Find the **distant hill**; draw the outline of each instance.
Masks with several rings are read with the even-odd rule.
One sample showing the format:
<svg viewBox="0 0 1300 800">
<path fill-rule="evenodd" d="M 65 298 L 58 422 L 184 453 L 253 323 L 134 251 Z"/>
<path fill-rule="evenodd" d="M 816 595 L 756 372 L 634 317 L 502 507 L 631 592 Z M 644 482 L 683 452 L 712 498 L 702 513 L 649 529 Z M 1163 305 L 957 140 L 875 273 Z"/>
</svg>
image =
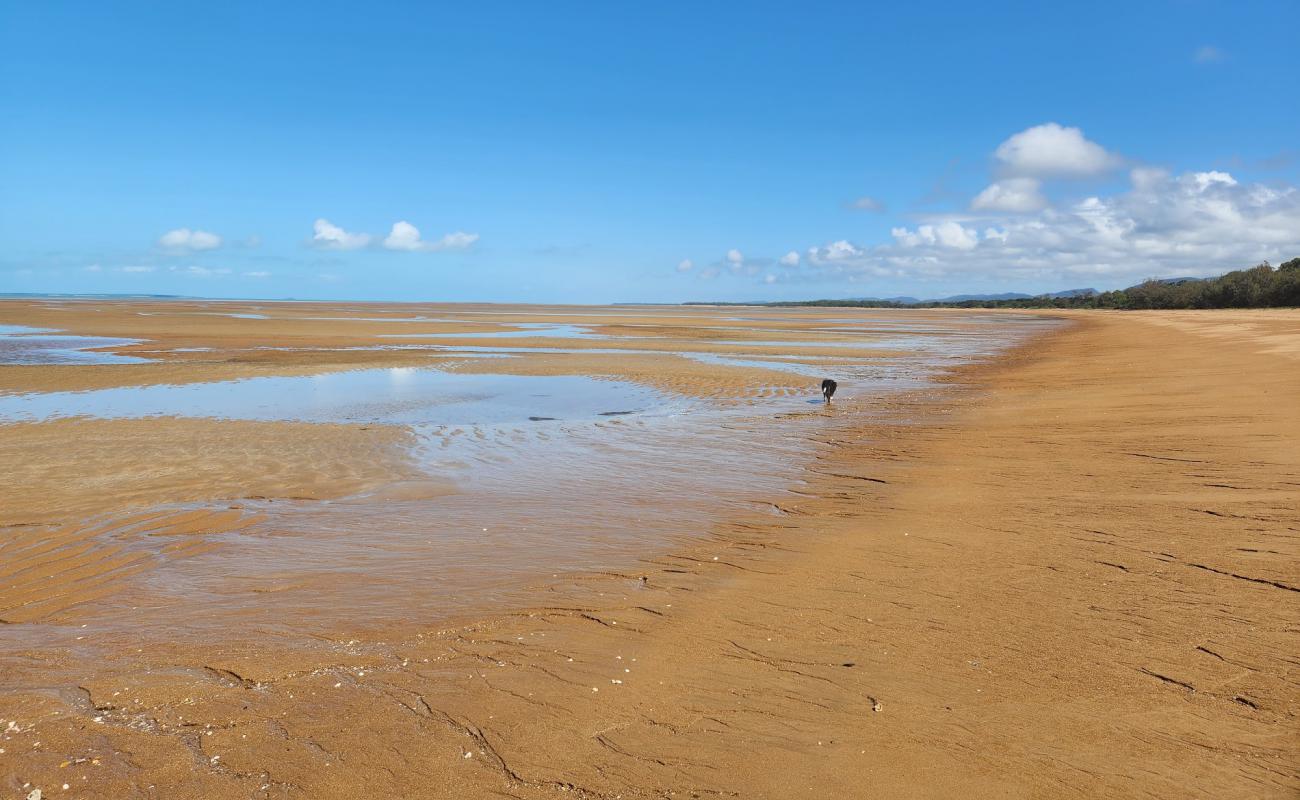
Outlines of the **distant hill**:
<svg viewBox="0 0 1300 800">
<path fill-rule="evenodd" d="M 1033 295 L 1022 293 L 1009 292 L 1007 293 L 985 294 L 966 294 L 954 295 L 923 302 L 951 303 L 974 301 L 996 301 L 1020 299 L 1025 299 L 1033 297 Z"/>
<path fill-rule="evenodd" d="M 727 302 L 687 301 L 683 305 L 786 306 L 803 305 L 854 305 L 868 307 L 898 307 L 969 303 L 995 302 L 1044 298 L 1052 299 L 1088 297 L 1098 294 L 1097 290 L 1090 288 L 1066 290 L 1039 295 L 1012 292 L 991 294 L 960 294 L 938 298 L 920 299 L 911 296 L 877 297 L 856 297 L 837 300 L 793 301 L 737 301 Z"/>
<path fill-rule="evenodd" d="M 1033 295 L 1026 293 L 1011 292 L 988 294 L 961 294 L 935 298 L 920 299 L 912 296 L 876 297 L 868 297 L 846 298 L 852 302 L 906 305 L 915 305 L 929 303 L 952 303 L 972 301 L 991 301 L 1025 299 L 1040 297 L 1058 298 L 1097 295 L 1097 290 L 1090 288 L 1065 290 L 1041 295 Z M 1188 279 L 1172 279 L 1178 281 Z"/>
<path fill-rule="evenodd" d="M 885 298 L 871 297 L 854 298 L 861 302 L 894 303 L 905 305 L 915 304 L 923 301 L 917 298 L 909 296 L 898 296 Z"/>
<path fill-rule="evenodd" d="M 882 299 L 872 298 L 775 302 L 759 304 L 786 307 L 808 306 L 815 307 L 906 308 L 948 307 L 963 308 L 1058 308 L 1171 309 L 1300 307 L 1300 258 L 1293 258 L 1274 268 L 1266 262 L 1255 267 L 1229 272 L 1214 278 L 1181 277 L 1153 279 L 1119 290 L 1100 292 L 1091 288 L 1066 290 L 1036 295 L 1016 293 L 954 295 L 942 299 L 921 301 L 910 297 Z"/>
<path fill-rule="evenodd" d="M 1082 289 L 1072 289 L 1048 294 L 1042 296 L 1053 298 L 1065 298 L 1090 297 L 1099 294 L 1098 290 L 1091 288 L 1086 288 Z"/>
</svg>

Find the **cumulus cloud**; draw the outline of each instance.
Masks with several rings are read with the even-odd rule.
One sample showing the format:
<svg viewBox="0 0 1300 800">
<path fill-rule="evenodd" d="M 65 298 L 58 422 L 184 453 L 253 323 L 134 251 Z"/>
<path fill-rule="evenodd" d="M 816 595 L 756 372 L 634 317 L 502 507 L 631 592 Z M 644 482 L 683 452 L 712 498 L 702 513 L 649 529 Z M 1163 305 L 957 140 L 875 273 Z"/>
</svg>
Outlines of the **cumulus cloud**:
<svg viewBox="0 0 1300 800">
<path fill-rule="evenodd" d="M 1105 288 L 1129 285 L 1148 277 L 1205 276 L 1265 261 L 1279 262 L 1300 255 L 1300 187 L 1279 184 L 1244 183 L 1226 170 L 1191 171 L 1179 174 L 1147 165 L 1131 169 L 1127 187 L 1111 194 L 1048 202 L 1043 190 L 1045 183 L 1109 175 L 1125 161 L 1084 136 L 1082 130 L 1048 122 L 1011 135 L 996 149 L 994 181 L 970 201 L 971 213 L 933 216 L 913 226 L 892 227 L 888 240 L 871 244 L 841 239 L 777 258 L 747 258 L 735 249 L 696 274 L 705 279 L 728 273 L 765 282 L 775 273 L 779 280 L 862 281 L 874 278 L 1053 283 L 1065 287 L 1089 285 Z"/>
<path fill-rule="evenodd" d="M 914 231 L 906 228 L 891 228 L 891 234 L 897 243 L 906 247 L 931 246 L 960 250 L 970 250 L 976 247 L 979 241 L 978 233 L 974 229 L 965 227 L 955 221 L 945 221 L 936 225 L 924 224 L 917 227 Z"/>
<path fill-rule="evenodd" d="M 406 220 L 394 223 L 389 234 L 383 241 L 383 246 L 389 250 L 412 251 L 423 251 L 427 252 L 454 249 L 466 249 L 480 239 L 478 234 L 459 232 L 450 233 L 435 241 L 422 240 L 420 230 Z"/>
<path fill-rule="evenodd" d="M 1183 178 L 1196 188 L 1198 192 L 1202 192 L 1211 187 L 1217 185 L 1228 187 L 1238 185 L 1237 181 L 1229 173 L 1218 171 L 1191 173 Z"/>
<path fill-rule="evenodd" d="M 221 246 L 223 238 L 218 235 L 210 232 L 185 228 L 177 228 L 166 232 L 158 240 L 158 245 L 167 250 L 202 251 L 215 249 Z"/>
<path fill-rule="evenodd" d="M 846 240 L 840 240 L 821 247 L 810 248 L 808 252 L 809 260 L 812 264 L 817 264 L 854 261 L 865 256 L 866 251 L 857 247 Z"/>
<path fill-rule="evenodd" d="M 314 234 L 312 240 L 314 246 L 325 249 L 340 250 L 352 250 L 364 247 L 370 243 L 371 238 L 368 234 L 360 233 L 351 233 L 323 218 L 318 218 L 313 225 Z"/>
<path fill-rule="evenodd" d="M 1074 285 L 1122 286 L 1152 276 L 1207 275 L 1268 260 L 1276 262 L 1300 255 L 1300 188 L 1241 183 L 1228 172 L 1210 171 L 1174 175 L 1164 170 L 1142 168 L 1131 171 L 1129 188 L 1112 196 L 1090 196 L 1062 207 L 982 218 L 980 230 L 968 219 L 955 218 L 891 230 L 891 241 L 870 247 L 843 240 L 809 249 L 804 274 L 821 279 L 865 280 L 878 277 L 951 279 L 1050 280 L 1066 287 Z"/>
<path fill-rule="evenodd" d="M 850 203 L 850 207 L 859 210 L 871 212 L 883 212 L 886 207 L 884 203 L 870 196 L 863 196 L 856 199 Z"/>
<path fill-rule="evenodd" d="M 1040 189 L 1040 181 L 1034 178 L 1005 178 L 990 185 L 974 198 L 971 204 L 972 209 L 979 210 L 1017 212 L 1016 213 L 1038 211 L 1048 204 Z"/>
<path fill-rule="evenodd" d="M 1099 145 L 1087 139 L 1079 128 L 1062 126 L 1054 122 L 1032 127 L 1013 135 L 999 145 L 995 152 L 1001 174 L 1010 177 L 1043 178 L 1048 177 L 1087 177 L 1101 174 L 1119 166 L 1123 160 Z"/>
<path fill-rule="evenodd" d="M 394 250 L 414 251 L 427 248 L 427 243 L 422 241 L 420 231 L 413 225 L 405 221 L 399 221 L 393 224 L 390 234 L 386 237 L 383 243 L 386 248 Z"/>
<path fill-rule="evenodd" d="M 272 274 L 268 271 L 246 271 L 241 273 L 244 277 L 261 278 L 266 278 Z"/>
<path fill-rule="evenodd" d="M 478 234 L 459 231 L 446 234 L 436 240 L 425 240 L 417 227 L 404 219 L 393 224 L 388 235 L 379 242 L 386 250 L 412 252 L 430 252 L 467 249 L 480 239 Z M 350 232 L 322 218 L 315 220 L 312 245 L 321 249 L 342 250 L 353 250 L 366 247 L 376 239 L 368 233 Z"/>
<path fill-rule="evenodd" d="M 999 145 L 994 154 L 997 175 L 994 181 L 980 192 L 970 203 L 971 210 L 986 212 L 1032 213 L 1048 207 L 1048 201 L 1042 191 L 1043 179 L 1076 179 L 1096 176 L 1110 171 L 1122 164 L 1122 159 L 1086 137 L 1080 129 L 1049 122 L 1014 134 Z"/>
<path fill-rule="evenodd" d="M 678 263 L 676 268 L 678 272 L 688 272 L 694 268 L 694 263 L 689 259 L 683 259 Z"/>
</svg>

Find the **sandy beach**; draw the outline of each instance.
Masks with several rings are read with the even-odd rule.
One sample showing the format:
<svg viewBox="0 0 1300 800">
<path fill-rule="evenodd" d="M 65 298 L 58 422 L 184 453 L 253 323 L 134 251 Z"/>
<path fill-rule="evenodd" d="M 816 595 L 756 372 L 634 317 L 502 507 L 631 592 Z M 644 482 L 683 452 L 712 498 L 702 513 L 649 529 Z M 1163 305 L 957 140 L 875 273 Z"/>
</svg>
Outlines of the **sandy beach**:
<svg viewBox="0 0 1300 800">
<path fill-rule="evenodd" d="M 941 5 L 721 3 L 79 3 L 51 0 L 0 5 L 0 795 L 6 800 L 1300 800 L 1300 104 L 1294 103 L 1295 55 L 1278 33 L 1300 29 L 1300 1 Z"/>
<path fill-rule="evenodd" d="M 1291 311 L 1107 313 L 534 307 L 71 303 L 0 303 L 0 323 L 119 340 L 104 352 L 142 362 L 0 366 L 0 465 L 6 487 L 0 521 L 0 792 L 7 796 L 216 798 L 497 797 L 1145 797 L 1290 798 L 1300 795 L 1300 421 L 1300 316 Z M 431 365 L 470 381 L 475 398 L 501 380 L 573 378 L 600 384 L 589 420 L 516 419 L 427 430 L 371 420 L 415 413 L 397 401 L 353 419 L 278 417 L 274 391 L 226 417 L 48 415 L 21 397 L 158 388 L 160 404 L 189 401 L 176 387 L 386 371 L 403 379 Z M 448 541 L 434 556 L 416 546 L 474 511 L 490 541 Z M 519 465 L 558 443 L 582 457 L 549 462 L 540 486 L 518 485 Z M 550 524 L 572 532 L 561 569 L 538 558 L 559 546 L 524 533 Z M 857 374 L 831 409 L 816 403 L 816 374 Z M 356 549 L 356 532 L 387 526 L 399 533 Z M 489 578 L 474 557 L 488 542 L 500 556 Z M 618 470 L 644 464 L 644 487 Z"/>
</svg>

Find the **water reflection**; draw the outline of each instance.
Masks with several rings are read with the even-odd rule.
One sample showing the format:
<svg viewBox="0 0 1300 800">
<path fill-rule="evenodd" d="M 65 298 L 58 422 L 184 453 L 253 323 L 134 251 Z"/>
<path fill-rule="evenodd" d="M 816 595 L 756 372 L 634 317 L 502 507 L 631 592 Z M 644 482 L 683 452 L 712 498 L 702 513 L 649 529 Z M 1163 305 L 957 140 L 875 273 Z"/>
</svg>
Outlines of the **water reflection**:
<svg viewBox="0 0 1300 800">
<path fill-rule="evenodd" d="M 327 423 L 379 423 L 409 425 L 488 425 L 526 421 L 534 415 L 567 420 L 593 418 L 605 412 L 631 410 L 664 414 L 675 406 L 673 401 L 650 389 L 627 383 L 576 376 L 526 376 L 499 374 L 464 374 L 425 368 L 398 367 L 290 377 L 279 376 L 194 384 L 135 386 L 75 392 L 50 392 L 0 396 L 0 422 L 41 421 L 64 417 L 133 418 L 165 416 Z"/>
<path fill-rule="evenodd" d="M 131 339 L 60 334 L 48 329 L 16 325 L 0 324 L 0 365 L 117 364 L 148 363 L 148 359 L 105 352 L 98 348 L 120 347 L 140 343 Z"/>
</svg>

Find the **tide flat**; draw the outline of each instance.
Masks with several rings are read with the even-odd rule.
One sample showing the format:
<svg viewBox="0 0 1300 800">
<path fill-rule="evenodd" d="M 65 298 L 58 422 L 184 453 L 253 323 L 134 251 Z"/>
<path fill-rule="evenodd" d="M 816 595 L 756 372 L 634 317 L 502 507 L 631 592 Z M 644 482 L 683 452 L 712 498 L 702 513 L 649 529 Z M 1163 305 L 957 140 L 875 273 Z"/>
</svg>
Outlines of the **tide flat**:
<svg viewBox="0 0 1300 800">
<path fill-rule="evenodd" d="M 957 785 L 976 796 L 1147 795 L 1288 796 L 1297 767 L 1286 739 L 1296 717 L 1285 655 L 1293 628 L 1295 493 L 1295 418 L 1270 398 L 1295 396 L 1300 334 L 1293 314 L 1237 314 L 1229 336 L 1195 315 L 1059 315 L 821 310 L 644 309 L 95 301 L 0 302 L 0 322 L 121 342 L 106 351 L 135 362 L 1 366 L 0 464 L 11 482 L 0 516 L 0 617 L 8 646 L 0 652 L 4 775 L 47 787 L 94 769 L 96 791 L 109 796 L 553 796 L 560 786 L 586 796 L 861 796 L 863 775 L 882 796 L 938 795 Z M 1141 776 L 1113 772 L 1114 752 L 1143 749 Z M 819 403 L 816 376 L 842 379 L 834 405 Z M 390 349 L 388 333 L 416 333 L 423 347 Z M 552 338 L 538 333 L 571 325 L 591 334 Z"/>
</svg>

